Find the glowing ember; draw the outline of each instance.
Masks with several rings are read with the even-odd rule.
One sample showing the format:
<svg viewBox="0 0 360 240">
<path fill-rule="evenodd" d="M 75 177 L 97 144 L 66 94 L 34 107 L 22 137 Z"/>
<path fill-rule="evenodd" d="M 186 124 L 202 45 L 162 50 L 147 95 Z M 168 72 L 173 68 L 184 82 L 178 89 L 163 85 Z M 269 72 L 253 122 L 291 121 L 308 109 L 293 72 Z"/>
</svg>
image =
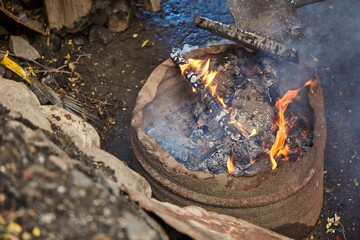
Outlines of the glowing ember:
<svg viewBox="0 0 360 240">
<path fill-rule="evenodd" d="M 235 125 L 235 127 L 243 133 L 246 138 L 250 136 L 249 135 L 247 131 L 242 127 L 241 123 L 235 121 L 231 121 L 227 123 L 230 124 Z"/>
<path fill-rule="evenodd" d="M 253 129 L 251 135 L 250 133 L 249 137 L 256 135 L 257 133 L 256 129 Z"/>
<path fill-rule="evenodd" d="M 288 145 L 284 146 L 286 137 L 290 129 L 286 129 L 286 123 L 284 115 L 284 113 L 288 105 L 304 87 L 312 84 L 312 79 L 307 82 L 306 82 L 302 88 L 295 90 L 290 90 L 280 99 L 278 99 L 275 105 L 279 112 L 277 116 L 275 117 L 274 121 L 278 129 L 275 142 L 274 143 L 271 149 L 269 154 L 272 165 L 272 169 L 275 169 L 277 167 L 277 163 L 274 158 L 275 155 L 280 156 L 284 156 L 287 160 L 288 154 Z"/>
</svg>

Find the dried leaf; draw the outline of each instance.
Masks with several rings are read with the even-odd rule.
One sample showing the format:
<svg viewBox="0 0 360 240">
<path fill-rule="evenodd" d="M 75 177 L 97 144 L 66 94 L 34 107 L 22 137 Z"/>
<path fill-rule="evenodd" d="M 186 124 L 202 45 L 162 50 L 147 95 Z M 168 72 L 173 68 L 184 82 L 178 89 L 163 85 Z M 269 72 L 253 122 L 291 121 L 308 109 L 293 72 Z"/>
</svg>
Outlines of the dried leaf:
<svg viewBox="0 0 360 240">
<path fill-rule="evenodd" d="M 66 59 L 70 59 L 70 54 L 68 53 L 65 57 Z"/>
<path fill-rule="evenodd" d="M 72 71 L 70 72 L 74 72 L 74 71 L 76 68 L 74 63 L 72 62 L 70 63 L 69 64 L 69 69 Z"/>
<path fill-rule="evenodd" d="M 145 47 L 149 40 L 147 40 L 149 39 L 145 40 L 141 46 L 142 48 Z"/>
<path fill-rule="evenodd" d="M 318 62 L 319 62 L 317 58 L 316 57 L 311 55 L 311 56 L 313 59 L 313 61 Z"/>
<path fill-rule="evenodd" d="M 32 232 L 35 237 L 40 237 L 41 236 L 41 232 L 39 228 L 38 227 L 34 227 Z"/>
<path fill-rule="evenodd" d="M 330 223 L 334 223 L 334 218 L 327 218 L 327 222 Z"/>
<path fill-rule="evenodd" d="M 29 240 L 33 239 L 32 235 L 28 232 L 24 232 L 21 236 L 22 240 Z"/>
<path fill-rule="evenodd" d="M 1 214 L 0 217 L 0 225 L 5 225 L 6 223 L 6 222 L 3 216 Z"/>
<path fill-rule="evenodd" d="M 18 233 L 22 232 L 22 227 L 18 224 L 12 221 L 8 224 L 7 229 L 8 232 Z"/>
<path fill-rule="evenodd" d="M 328 223 L 326 226 L 326 229 L 329 229 L 331 227 L 332 223 Z"/>
<path fill-rule="evenodd" d="M 109 117 L 107 120 L 109 124 L 113 125 L 116 124 L 115 118 Z"/>
<path fill-rule="evenodd" d="M 334 219 L 335 217 L 335 222 L 339 222 L 340 218 L 340 216 L 339 216 L 335 213 Z"/>
<path fill-rule="evenodd" d="M 133 34 L 133 38 L 137 38 L 138 36 L 138 34 Z"/>
<path fill-rule="evenodd" d="M 330 233 L 328 232 L 332 233 L 335 233 L 335 229 L 331 229 L 331 228 L 327 230 L 326 233 Z"/>
</svg>

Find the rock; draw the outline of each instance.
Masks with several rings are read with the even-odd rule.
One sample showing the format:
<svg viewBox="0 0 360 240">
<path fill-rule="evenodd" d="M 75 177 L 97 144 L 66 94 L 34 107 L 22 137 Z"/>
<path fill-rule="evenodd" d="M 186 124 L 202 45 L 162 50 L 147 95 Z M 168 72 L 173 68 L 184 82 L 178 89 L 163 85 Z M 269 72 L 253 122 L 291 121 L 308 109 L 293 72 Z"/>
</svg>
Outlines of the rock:
<svg viewBox="0 0 360 240">
<path fill-rule="evenodd" d="M 121 13 L 119 14 L 115 14 L 109 17 L 108 22 L 108 28 L 113 32 L 119 32 L 123 31 L 127 29 L 129 25 L 129 22 L 125 14 Z"/>
<path fill-rule="evenodd" d="M 111 42 L 113 38 L 112 31 L 106 28 L 99 26 L 93 25 L 95 26 L 92 26 L 90 31 L 89 34 L 89 41 L 92 42 L 97 41 L 101 42 L 106 45 L 110 43 Z"/>
<path fill-rule="evenodd" d="M 69 112 L 62 108 L 56 106 L 50 105 L 45 105 L 41 107 L 42 112 L 51 123 L 61 128 L 64 133 L 69 136 L 74 143 L 79 149 L 83 151 L 88 148 L 95 147 L 100 148 L 100 138 L 96 130 L 88 123 L 84 121 L 79 117 Z"/>
<path fill-rule="evenodd" d="M 29 20 L 25 22 L 26 25 L 40 31 L 44 32 L 45 30 L 45 29 L 42 24 L 42 23 L 36 20 Z"/>
<path fill-rule="evenodd" d="M 5 66 L 4 68 L 1 64 L 0 67 L 0 77 L 4 77 L 6 71 Z"/>
<path fill-rule="evenodd" d="M 77 36 L 73 38 L 73 44 L 77 46 L 79 46 L 84 45 L 86 40 L 84 36 L 80 35 L 81 36 Z"/>
<path fill-rule="evenodd" d="M 0 78 L 0 103 L 4 106 L 8 108 L 12 111 L 21 113 L 22 117 L 26 119 L 36 126 L 47 131 L 52 132 L 51 128 L 50 123 L 41 111 L 39 102 L 35 95 L 22 83 L 19 83 L 11 80 L 7 80 L 1 77 Z"/>
<path fill-rule="evenodd" d="M 40 55 L 36 49 L 30 45 L 30 44 L 27 40 L 20 36 L 16 36 L 12 35 L 10 38 L 9 46 L 12 52 L 17 56 L 34 60 L 39 58 L 41 56 Z"/>
<path fill-rule="evenodd" d="M 1 24 L 0 27 L 0 36 L 8 35 L 9 33 Z"/>
<path fill-rule="evenodd" d="M 91 187 L 93 184 L 92 180 L 83 173 L 75 169 L 72 169 L 70 173 L 72 177 L 73 183 L 76 185 L 83 187 Z"/>
<path fill-rule="evenodd" d="M 107 166 L 114 170 L 114 176 L 118 179 L 117 183 L 119 187 L 123 190 L 128 189 L 133 189 L 134 191 L 141 192 L 144 196 L 151 197 L 151 188 L 148 182 L 141 176 L 137 173 L 131 170 L 120 160 L 114 156 L 98 148 L 89 148 L 83 151 L 89 156 L 93 157 L 95 162 L 103 162 Z"/>
</svg>

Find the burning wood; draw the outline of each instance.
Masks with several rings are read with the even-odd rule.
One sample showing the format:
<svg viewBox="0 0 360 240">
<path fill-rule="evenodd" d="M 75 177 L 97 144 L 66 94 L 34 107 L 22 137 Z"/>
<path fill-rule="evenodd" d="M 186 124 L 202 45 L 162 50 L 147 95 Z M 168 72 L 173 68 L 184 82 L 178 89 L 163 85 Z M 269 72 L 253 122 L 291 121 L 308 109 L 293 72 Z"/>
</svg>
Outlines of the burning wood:
<svg viewBox="0 0 360 240">
<path fill-rule="evenodd" d="M 287 160 L 288 158 L 288 153 L 289 149 L 288 145 L 285 145 L 286 135 L 289 133 L 292 126 L 287 129 L 286 126 L 286 122 L 284 114 L 284 112 L 289 104 L 303 88 L 309 85 L 311 85 L 312 81 L 313 80 L 309 80 L 309 81 L 305 83 L 303 87 L 296 90 L 289 90 L 282 98 L 277 101 L 275 105 L 278 110 L 279 110 L 279 114 L 277 116 L 275 123 L 277 125 L 278 129 L 275 142 L 274 143 L 271 149 L 269 154 L 272 165 L 272 169 L 275 169 L 277 167 L 277 163 L 274 158 L 275 155 L 280 156 L 284 156 Z M 295 124 L 290 124 L 293 125 Z"/>
<path fill-rule="evenodd" d="M 211 84 L 217 73 L 218 72 L 208 72 L 209 66 L 209 58 L 205 67 L 201 70 L 201 64 L 205 61 L 199 61 L 191 59 L 187 61 L 182 55 L 179 49 L 173 49 L 170 56 L 175 63 L 179 65 L 182 73 L 185 77 L 193 86 L 197 92 L 201 97 L 202 102 L 214 113 L 216 119 L 222 127 L 228 136 L 235 142 L 237 142 L 247 137 L 244 133 L 234 126 L 227 123 L 231 122 L 230 113 L 226 106 L 221 97 L 215 95 L 216 90 L 216 86 Z M 191 69 L 195 66 L 197 69 L 195 70 Z M 195 73 L 200 71 L 200 75 Z"/>
<path fill-rule="evenodd" d="M 200 28 L 204 29 L 214 34 L 219 36 L 236 42 L 242 44 L 246 47 L 256 50 L 262 51 L 274 57 L 296 63 L 299 63 L 299 59 L 297 50 L 273 40 L 264 37 L 253 33 L 242 30 L 230 25 L 226 25 L 219 22 L 213 21 L 203 17 L 199 17 L 195 19 L 196 25 Z"/>
<path fill-rule="evenodd" d="M 283 74 L 282 69 L 290 67 L 297 69 L 297 65 L 281 62 L 277 62 L 272 58 L 264 56 L 259 57 L 244 48 L 234 48 L 232 51 L 212 58 L 211 64 L 208 57 L 202 60 L 198 59 L 185 59 L 179 50 L 175 49 L 171 52 L 170 56 L 180 69 L 183 75 L 200 97 L 200 101 L 192 101 L 177 107 L 155 124 L 144 128 L 147 132 L 153 138 L 176 159 L 190 170 L 211 172 L 217 174 L 227 172 L 233 175 L 250 175 L 276 168 L 276 164 L 282 164 L 287 161 L 295 161 L 312 146 L 312 134 L 310 121 L 305 117 L 295 114 L 292 108 L 285 113 L 275 108 L 273 99 L 281 96 L 279 92 L 282 88 L 279 81 L 291 81 L 292 77 Z M 285 135 L 281 135 L 282 131 L 276 132 L 275 122 L 279 117 L 274 117 L 276 110 L 284 117 L 284 123 Z M 173 123 L 169 134 L 166 130 L 169 122 Z M 149 105 L 149 112 L 153 111 L 154 105 Z M 174 98 L 174 105 L 182 104 Z M 180 94 L 184 95 L 185 84 Z M 277 135 L 281 136 L 282 141 L 277 140 Z M 160 114 L 155 114 L 157 120 Z"/>
</svg>

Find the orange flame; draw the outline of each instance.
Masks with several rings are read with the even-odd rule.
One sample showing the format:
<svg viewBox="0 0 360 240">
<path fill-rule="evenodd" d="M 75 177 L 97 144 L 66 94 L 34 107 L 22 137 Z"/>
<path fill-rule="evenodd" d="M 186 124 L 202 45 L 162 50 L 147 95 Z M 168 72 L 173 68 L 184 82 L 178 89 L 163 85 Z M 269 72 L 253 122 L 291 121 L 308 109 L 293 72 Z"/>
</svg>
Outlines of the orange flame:
<svg viewBox="0 0 360 240">
<path fill-rule="evenodd" d="M 227 161 L 227 166 L 228 172 L 229 174 L 233 174 L 235 172 L 234 163 L 233 165 L 234 155 L 234 151 L 229 157 Z"/>
<path fill-rule="evenodd" d="M 218 96 L 217 95 L 217 99 L 220 104 L 221 104 L 223 108 L 226 108 L 227 107 L 225 103 L 224 102 L 223 98 L 222 98 Z"/>
<path fill-rule="evenodd" d="M 285 156 L 286 160 L 287 158 L 288 150 L 288 146 L 282 147 L 284 146 L 287 132 L 286 129 L 286 123 L 284 115 L 284 113 L 289 103 L 293 102 L 292 101 L 301 90 L 305 87 L 312 84 L 312 79 L 307 82 L 306 82 L 302 88 L 295 90 L 290 90 L 280 99 L 278 99 L 275 105 L 276 107 L 279 111 L 278 115 L 275 118 L 275 123 L 278 127 L 277 136 L 276 134 L 276 139 L 271 149 L 269 154 L 273 170 L 277 167 L 277 163 L 274 158 L 275 155 L 280 156 L 280 155 Z"/>
<path fill-rule="evenodd" d="M 217 84 L 212 84 L 214 79 L 218 73 L 220 71 L 209 71 L 210 64 L 210 60 L 211 59 L 207 58 L 203 60 L 195 59 L 188 59 L 186 64 L 180 64 L 181 75 L 182 74 L 183 76 L 188 68 L 192 68 L 198 75 L 201 79 L 205 89 L 208 88 L 211 93 L 214 97 L 217 89 Z M 219 98 L 217 98 L 220 104 L 225 108 L 226 108 L 226 106 L 221 98 L 217 97 Z"/>
<path fill-rule="evenodd" d="M 243 133 L 246 138 L 250 136 L 249 135 L 247 131 L 242 127 L 241 123 L 235 121 L 231 121 L 227 123 L 230 124 L 235 125 L 235 127 Z"/>
</svg>

